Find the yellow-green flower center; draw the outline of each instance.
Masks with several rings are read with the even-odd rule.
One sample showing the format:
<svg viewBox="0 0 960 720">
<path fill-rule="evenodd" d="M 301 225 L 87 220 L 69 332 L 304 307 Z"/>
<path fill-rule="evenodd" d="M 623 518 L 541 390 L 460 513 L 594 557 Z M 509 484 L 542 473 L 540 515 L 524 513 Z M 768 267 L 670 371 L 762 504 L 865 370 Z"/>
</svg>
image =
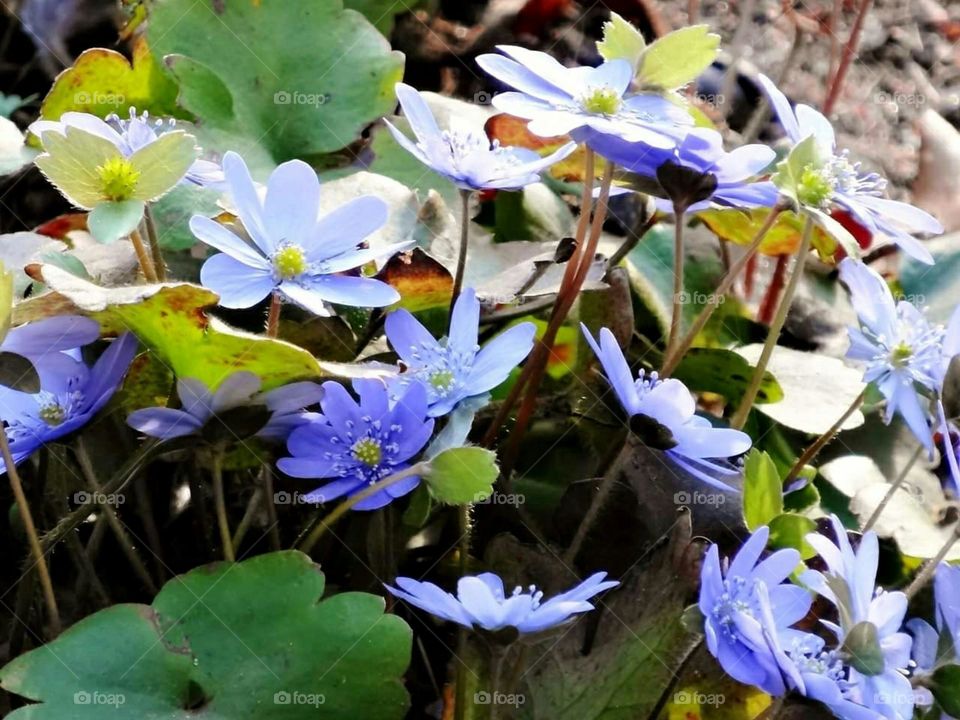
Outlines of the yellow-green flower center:
<svg viewBox="0 0 960 720">
<path fill-rule="evenodd" d="M 892 349 L 890 360 L 892 365 L 896 367 L 902 367 L 909 361 L 913 354 L 912 348 L 904 342 L 902 342 Z"/>
<path fill-rule="evenodd" d="M 439 370 L 429 376 L 429 382 L 437 391 L 445 391 L 451 386 L 455 378 L 453 373 L 449 370 Z"/>
<path fill-rule="evenodd" d="M 620 95 L 614 89 L 607 87 L 594 89 L 590 94 L 585 96 L 581 102 L 583 109 L 591 113 L 607 115 L 614 115 L 619 111 L 622 102 Z"/>
<path fill-rule="evenodd" d="M 802 172 L 797 189 L 797 197 L 801 204 L 811 207 L 822 207 L 832 196 L 834 189 L 834 185 L 829 174 L 822 169 L 808 164 Z"/>
<path fill-rule="evenodd" d="M 379 442 L 371 438 L 363 438 L 354 443 L 351 449 L 353 457 L 357 460 L 367 465 L 372 467 L 380 464 L 383 455 L 381 447 Z"/>
<path fill-rule="evenodd" d="M 132 198 L 141 174 L 127 158 L 117 156 L 107 160 L 95 169 L 101 184 L 100 190 L 105 199 L 113 201 L 124 201 Z"/>
<path fill-rule="evenodd" d="M 289 245 L 279 250 L 273 257 L 273 266 L 279 276 L 283 279 L 291 279 L 299 276 L 305 272 L 307 268 L 307 261 L 303 249 L 298 246 L 293 245 Z"/>
<path fill-rule="evenodd" d="M 40 418 L 50 426 L 58 426 L 64 421 L 66 413 L 64 409 L 58 404 L 52 403 L 41 407 L 38 414 Z"/>
</svg>

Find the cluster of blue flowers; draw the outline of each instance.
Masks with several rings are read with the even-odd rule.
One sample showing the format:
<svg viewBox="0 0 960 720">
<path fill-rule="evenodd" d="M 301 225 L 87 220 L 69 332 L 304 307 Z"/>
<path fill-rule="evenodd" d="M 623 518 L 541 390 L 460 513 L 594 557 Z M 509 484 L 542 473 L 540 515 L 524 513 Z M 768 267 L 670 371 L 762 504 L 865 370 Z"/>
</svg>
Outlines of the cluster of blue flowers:
<svg viewBox="0 0 960 720">
<path fill-rule="evenodd" d="M 567 68 L 545 53 L 502 45 L 499 53 L 477 57 L 480 68 L 513 90 L 495 95 L 495 108 L 528 121 L 528 131 L 543 137 L 568 136 L 570 140 L 549 155 L 490 142 L 482 129 L 457 124 L 442 130 L 423 96 L 408 85 L 397 84 L 396 94 L 414 138 L 388 122 L 389 131 L 404 149 L 464 192 L 523 188 L 581 145 L 658 188 L 657 209 L 670 215 L 716 208 L 788 208 L 837 233 L 832 213 L 845 213 L 871 233 L 883 234 L 921 263 L 934 260 L 915 235 L 941 233 L 940 223 L 915 207 L 883 197 L 885 182 L 838 150 L 829 120 L 808 105 L 794 106 L 762 75 L 761 84 L 789 141 L 787 160 L 774 167 L 775 151 L 764 145 L 747 145 L 728 152 L 718 131 L 695 127 L 691 115 L 677 99 L 636 87 L 633 63 L 613 58 L 596 67 Z M 877 589 L 878 543 L 874 532 L 865 533 L 855 551 L 839 519 L 832 518 L 834 541 L 816 533 L 807 537 L 826 569 L 803 571 L 799 551 L 782 549 L 763 558 L 771 532 L 759 528 L 729 564 L 722 564 L 716 545 L 704 557 L 699 601 L 707 647 L 732 677 L 775 696 L 794 692 L 822 702 L 843 720 L 908 719 L 925 700 L 909 680 L 935 665 L 938 630 L 958 641 L 960 572 L 945 565 L 936 578 L 937 628 L 918 620 L 905 623 L 907 596 Z M 178 378 L 179 406 L 133 411 L 127 422 L 143 434 L 162 439 L 235 430 L 230 413 L 261 408 L 263 417 L 245 432 L 286 446 L 276 466 L 290 477 L 323 481 L 305 497 L 316 503 L 352 496 L 413 466 L 433 436 L 436 423 L 502 384 L 535 346 L 535 324 L 522 322 L 479 345 L 480 302 L 469 286 L 456 297 L 445 337 L 437 338 L 409 312 L 395 308 L 385 316 L 385 335 L 400 361 L 388 379 L 354 379 L 351 393 L 341 382 L 295 383 L 264 393 L 257 375 L 236 371 L 213 389 L 192 378 Z M 412 247 L 413 241 L 379 245 L 369 239 L 387 223 L 388 206 L 378 197 L 359 197 L 322 216 L 317 172 L 299 159 L 283 163 L 259 187 L 240 154 L 227 152 L 220 166 L 197 159 L 181 180 L 223 189 L 235 221 L 228 225 L 198 214 L 189 221 L 194 236 L 219 252 L 206 259 L 199 276 L 227 308 L 250 308 L 265 300 L 293 302 L 315 315 L 328 316 L 338 307 L 390 308 L 401 299 L 395 288 L 368 273 L 368 268 Z M 887 423 L 898 413 L 931 454 L 936 430 L 951 436 L 941 397 L 950 360 L 960 352 L 960 309 L 946 329 L 933 324 L 910 302 L 896 302 L 884 279 L 857 259 L 847 258 L 839 265 L 861 325 L 850 330 L 849 358 L 866 364 L 864 378 L 885 396 Z M 42 382 L 36 394 L 0 387 L 0 408 L 16 462 L 87 423 L 115 392 L 137 348 L 133 335 L 118 337 L 90 368 L 81 360 L 78 349 L 100 337 L 96 322 L 66 316 L 14 329 L 0 349 L 30 358 Z M 681 381 L 641 371 L 636 378 L 611 331 L 601 327 L 598 340 L 583 326 L 583 332 L 627 417 L 657 426 L 655 450 L 700 481 L 725 491 L 737 491 L 738 459 L 752 447 L 751 437 L 739 430 L 718 427 L 696 413 L 695 397 Z M 455 596 L 430 583 L 399 577 L 388 592 L 438 617 L 473 629 L 538 633 L 592 609 L 591 598 L 618 585 L 600 572 L 547 601 L 534 586 L 507 594 L 500 578 L 488 573 L 460 578 Z M 82 131 L 108 141 L 127 159 L 172 129 L 132 110 L 129 119 L 99 119 L 78 112 L 32 126 L 36 134 Z M 422 479 L 412 473 L 355 503 L 355 510 L 376 510 L 413 491 Z M 837 616 L 816 633 L 796 627 L 810 612 L 814 594 L 833 605 Z M 670 168 L 710 180 L 685 197 Z M 960 474 L 950 441 L 946 454 L 955 487 Z"/>
<path fill-rule="evenodd" d="M 910 677 L 934 666 L 938 632 L 918 618 L 905 624 L 908 600 L 903 592 L 886 592 L 876 586 L 880 544 L 874 531 L 863 534 L 855 550 L 840 520 L 831 518 L 835 542 L 815 532 L 806 537 L 825 565 L 825 571 L 807 570 L 800 572 L 797 585 L 787 579 L 801 566 L 799 552 L 782 549 L 760 560 L 770 534 L 765 526 L 756 531 L 727 566 L 721 565 L 717 545 L 709 549 L 702 570 L 699 604 L 708 649 L 733 678 L 780 697 L 790 690 L 825 704 L 842 720 L 909 720 L 918 701 L 930 703 L 914 690 Z M 944 564 L 937 571 L 938 624 L 956 637 L 957 610 L 956 606 L 956 569 Z M 810 614 L 813 591 L 835 607 L 837 621 L 820 620 L 825 632 L 818 634 L 795 626 Z"/>
</svg>

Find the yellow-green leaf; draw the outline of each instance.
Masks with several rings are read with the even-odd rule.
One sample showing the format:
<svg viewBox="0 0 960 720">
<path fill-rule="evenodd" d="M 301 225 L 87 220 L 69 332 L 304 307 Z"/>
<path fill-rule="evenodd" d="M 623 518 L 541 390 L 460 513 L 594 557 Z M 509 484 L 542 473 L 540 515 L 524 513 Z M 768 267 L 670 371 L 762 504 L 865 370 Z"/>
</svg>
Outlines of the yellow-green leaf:
<svg viewBox="0 0 960 720">
<path fill-rule="evenodd" d="M 611 11 L 611 19 L 603 24 L 603 39 L 597 43 L 597 49 L 599 53 L 605 60 L 624 59 L 629 61 L 633 66 L 635 71 L 646 47 L 646 43 L 640 31 L 617 13 Z"/>
<path fill-rule="evenodd" d="M 40 115 L 42 119 L 57 120 L 67 111 L 81 111 L 104 117 L 112 113 L 126 114 L 129 107 L 136 107 L 138 111 L 147 111 L 158 116 L 181 115 L 176 103 L 178 89 L 176 83 L 152 55 L 145 40 L 141 37 L 134 44 L 132 65 L 120 52 L 102 48 L 95 48 L 84 51 L 77 59 L 73 66 L 60 73 L 42 103 Z"/>
<path fill-rule="evenodd" d="M 228 375 L 239 370 L 251 371 L 262 379 L 265 390 L 296 380 L 311 379 L 324 374 L 315 358 L 308 352 L 287 342 L 239 331 L 206 314 L 203 309 L 217 305 L 218 296 L 208 289 L 187 283 L 106 288 L 98 286 L 51 265 L 43 265 L 42 272 L 44 281 L 52 291 L 21 303 L 15 308 L 14 319 L 19 323 L 55 314 L 75 313 L 87 315 L 97 320 L 105 334 L 116 334 L 131 330 L 166 365 L 179 377 L 195 378 L 214 388 Z"/>
<path fill-rule="evenodd" d="M 750 451 L 746 459 L 744 469 L 743 506 L 744 517 L 747 528 L 752 531 L 769 523 L 783 512 L 783 503 L 782 484 L 776 466 L 768 454 L 755 448 Z"/>
<path fill-rule="evenodd" d="M 13 278 L 13 274 L 6 270 L 4 264 L 0 261 L 0 343 L 4 339 L 11 326 L 11 320 L 13 304 L 13 291 L 14 285 Z"/>
<path fill-rule="evenodd" d="M 496 462 L 496 454 L 489 450 L 478 447 L 456 447 L 444 451 L 430 460 L 429 468 L 423 475 L 433 497 L 444 503 L 458 505 L 482 501 L 492 494 L 492 485 L 496 480 L 499 472 Z"/>
<path fill-rule="evenodd" d="M 710 32 L 708 25 L 695 25 L 676 30 L 658 39 L 646 48 L 640 61 L 638 79 L 642 86 L 653 89 L 664 90 L 673 90 L 692 82 L 713 62 L 719 52 L 720 36 Z"/>
</svg>

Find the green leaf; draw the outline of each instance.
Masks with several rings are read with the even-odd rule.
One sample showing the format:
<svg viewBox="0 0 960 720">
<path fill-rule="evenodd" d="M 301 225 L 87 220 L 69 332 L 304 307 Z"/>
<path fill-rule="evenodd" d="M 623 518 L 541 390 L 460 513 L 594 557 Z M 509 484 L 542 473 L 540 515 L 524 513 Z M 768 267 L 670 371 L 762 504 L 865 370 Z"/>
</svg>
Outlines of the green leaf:
<svg viewBox="0 0 960 720">
<path fill-rule="evenodd" d="M 441 502 L 453 505 L 469 504 L 481 501 L 489 497 L 493 493 L 492 485 L 496 480 L 499 472 L 496 462 L 496 453 L 479 447 L 459 447 L 445 450 L 429 461 L 429 468 L 422 477 L 427 483 L 434 498 Z"/>
<path fill-rule="evenodd" d="M 774 518 L 769 524 L 770 531 L 769 546 L 776 549 L 794 548 L 800 551 L 802 559 L 806 560 L 818 554 L 806 540 L 806 535 L 816 530 L 816 523 L 810 518 L 793 513 L 784 513 Z"/>
<path fill-rule="evenodd" d="M 694 392 L 711 392 L 721 395 L 731 402 L 737 402 L 744 394 L 753 374 L 753 367 L 742 357 L 733 351 L 721 348 L 694 348 L 687 352 L 672 375 L 682 381 Z M 783 398 L 783 391 L 773 374 L 767 371 L 764 375 L 760 388 L 757 403 L 775 403 Z"/>
<path fill-rule="evenodd" d="M 302 553 L 291 551 L 259 556 L 243 562 L 197 569 L 166 584 L 152 604 L 160 615 L 168 644 L 188 646 L 198 661 L 194 677 L 210 699 L 208 712 L 227 718 L 403 718 L 409 702 L 401 678 L 409 662 L 412 636 L 409 627 L 396 615 L 385 615 L 383 597 L 355 592 L 336 594 L 320 602 L 325 588 L 324 574 Z M 320 701 L 311 705 L 310 695 Z"/>
<path fill-rule="evenodd" d="M 624 59 L 629 61 L 636 70 L 646 47 L 646 43 L 640 31 L 617 13 L 611 11 L 611 19 L 603 24 L 603 39 L 597 43 L 597 50 L 604 60 Z"/>
<path fill-rule="evenodd" d="M 932 266 L 905 256 L 900 273 L 900 282 L 903 292 L 908 296 L 921 299 L 915 304 L 923 306 L 928 317 L 933 321 L 946 324 L 957 304 L 957 299 L 960 295 L 960 254 L 956 250 L 957 234 L 951 233 L 947 235 L 924 242 L 936 261 Z"/>
<path fill-rule="evenodd" d="M 103 333 L 113 334 L 131 331 L 180 377 L 194 377 L 214 389 L 230 372 L 246 370 L 260 376 L 265 391 L 295 380 L 315 378 L 323 374 L 317 361 L 309 352 L 289 343 L 236 330 L 204 312 L 204 308 L 215 306 L 219 297 L 208 289 L 186 283 L 108 288 L 100 287 L 58 268 L 46 265 L 42 269 L 44 280 L 52 292 L 18 303 L 14 317 L 19 323 L 54 314 L 75 313 L 89 315 L 100 322 Z"/>
<path fill-rule="evenodd" d="M 18 657 L 0 671 L 0 686 L 37 702 L 6 716 L 15 720 L 100 720 L 108 716 L 123 719 L 185 720 L 199 716 L 237 720 L 296 720 L 355 717 L 388 720 L 404 718 L 409 702 L 401 680 L 410 658 L 411 631 L 398 616 L 384 614 L 383 598 L 365 593 L 343 593 L 321 600 L 326 585 L 323 573 L 302 553 L 290 551 L 259 556 L 241 563 L 223 563 L 194 570 L 167 583 L 150 605 L 118 605 L 85 618 L 51 643 Z"/>
<path fill-rule="evenodd" d="M 199 214 L 212 217 L 220 213 L 220 209 L 216 202 L 220 194 L 217 190 L 180 182 L 169 192 L 150 206 L 151 213 L 157 228 L 157 233 L 161 247 L 165 250 L 175 251 L 188 249 L 195 245 L 198 241 L 189 229 L 190 218 L 195 214 Z"/>
<path fill-rule="evenodd" d="M 747 456 L 744 469 L 743 502 L 744 517 L 747 528 L 753 531 L 761 526 L 766 525 L 783 512 L 783 503 L 782 484 L 775 465 L 767 453 L 753 448 Z"/>
<path fill-rule="evenodd" d="M 676 30 L 658 39 L 645 50 L 640 61 L 638 79 L 643 87 L 664 90 L 675 90 L 695 80 L 715 59 L 719 53 L 720 36 L 710 32 L 708 25 L 695 25 Z"/>
<path fill-rule="evenodd" d="M 389 43 L 360 13 L 344 10 L 341 0 L 305 0 L 296 3 L 276 2 L 197 3 L 192 0 L 158 0 L 153 5 L 147 36 L 155 52 L 162 56 L 181 55 L 202 65 L 208 72 L 199 72 L 194 64 L 179 76 L 183 106 L 198 114 L 203 125 L 249 145 L 252 141 L 264 146 L 276 162 L 336 151 L 354 142 L 363 128 L 395 107 L 394 84 L 402 78 L 402 54 L 390 50 Z M 204 96 L 213 86 L 211 75 L 218 79 L 215 96 L 222 102 L 225 88 L 230 93 L 232 113 L 211 109 L 212 102 Z"/>
<path fill-rule="evenodd" d="M 42 119 L 57 120 L 67 111 L 87 112 L 103 118 L 114 112 L 125 116 L 131 106 L 139 112 L 148 111 L 155 116 L 183 115 L 176 105 L 177 84 L 151 53 L 145 40 L 139 38 L 134 44 L 132 64 L 123 54 L 110 49 L 96 48 L 83 51 L 71 67 L 59 74 L 42 103 L 40 115 Z"/>
<path fill-rule="evenodd" d="M 6 716 L 7 720 L 101 720 L 107 716 L 125 720 L 129 718 L 186 719 L 190 714 L 186 708 L 193 662 L 187 650 L 174 648 L 164 642 L 156 612 L 147 605 L 123 604 L 108 608 L 81 620 L 53 641 L 14 659 L 0 671 L 0 684 L 5 690 L 39 703 L 25 706 Z"/>
<path fill-rule="evenodd" d="M 950 664 L 939 668 L 934 672 L 930 686 L 930 690 L 945 713 L 953 717 L 960 717 L 960 665 Z"/>
<path fill-rule="evenodd" d="M 143 201 L 131 199 L 117 202 L 109 201 L 101 202 L 92 209 L 88 217 L 88 227 L 93 237 L 100 243 L 109 244 L 128 235 L 136 228 L 143 216 L 145 206 Z"/>
</svg>

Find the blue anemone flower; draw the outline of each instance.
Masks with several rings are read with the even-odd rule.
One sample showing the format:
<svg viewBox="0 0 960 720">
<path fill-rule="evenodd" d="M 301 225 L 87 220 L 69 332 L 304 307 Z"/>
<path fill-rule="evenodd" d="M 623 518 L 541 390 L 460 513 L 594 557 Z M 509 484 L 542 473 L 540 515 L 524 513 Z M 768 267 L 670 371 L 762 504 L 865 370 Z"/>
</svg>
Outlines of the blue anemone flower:
<svg viewBox="0 0 960 720">
<path fill-rule="evenodd" d="M 675 379 L 660 380 L 656 372 L 647 377 L 642 369 L 637 379 L 633 378 L 628 364 L 612 333 L 606 328 L 601 328 L 598 345 L 585 326 L 581 325 L 584 335 L 603 367 L 605 375 L 623 408 L 629 416 L 646 416 L 669 430 L 674 444 L 664 451 L 681 467 L 709 485 L 727 490 L 734 489 L 714 476 L 733 477 L 739 475 L 738 471 L 713 459 L 735 457 L 748 451 L 753 444 L 749 435 L 738 430 L 713 427 L 709 421 L 695 414 L 696 406 L 693 396 L 683 383 Z"/>
<path fill-rule="evenodd" d="M 7 426 L 7 435 L 14 461 L 18 464 L 43 445 L 63 437 L 85 425 L 109 400 L 120 385 L 136 351 L 137 341 L 134 335 L 126 333 L 113 342 L 90 368 L 80 359 L 78 351 L 48 353 L 40 357 L 30 356 L 39 377 L 41 389 L 36 393 L 27 393 L 0 386 L 0 418 Z"/>
<path fill-rule="evenodd" d="M 257 375 L 248 371 L 236 371 L 220 383 L 215 391 L 211 391 L 204 382 L 191 378 L 180 378 L 177 382 L 177 390 L 182 408 L 155 407 L 136 410 L 127 417 L 127 424 L 146 435 L 164 440 L 198 433 L 215 417 L 235 408 L 262 405 L 271 415 L 256 435 L 264 439 L 283 440 L 297 427 L 307 421 L 300 412 L 304 408 L 319 402 L 322 396 L 322 389 L 318 384 L 308 381 L 292 383 L 267 392 L 260 392 L 262 383 Z"/>
<path fill-rule="evenodd" d="M 99 324 L 92 319 L 80 316 L 58 316 L 43 319 L 10 329 L 0 345 L 0 351 L 12 353 L 32 359 L 39 358 L 52 353 L 74 349 L 93 342 L 100 337 Z"/>
<path fill-rule="evenodd" d="M 458 298 L 451 315 L 448 337 L 438 341 L 407 310 L 399 309 L 389 314 L 385 322 L 386 335 L 405 366 L 405 371 L 390 381 L 391 391 L 400 393 L 410 382 L 421 382 L 427 390 L 430 417 L 439 417 L 447 414 L 463 400 L 485 393 L 503 382 L 517 365 L 524 360 L 533 347 L 536 327 L 533 323 L 524 322 L 507 329 L 481 348 L 478 343 L 480 305 L 472 288 L 466 288 Z"/>
<path fill-rule="evenodd" d="M 117 147 L 123 156 L 128 158 L 141 149 L 152 143 L 165 133 L 176 129 L 176 121 L 172 119 L 151 119 L 146 111 L 138 115 L 136 109 L 131 106 L 128 119 L 121 119 L 118 115 L 113 114 L 104 119 L 89 113 L 70 111 L 63 114 L 58 121 L 39 120 L 30 125 L 29 130 L 38 136 L 47 131 L 55 131 L 64 136 L 68 127 L 74 127 L 107 140 Z M 196 159 L 182 180 L 199 186 L 218 187 L 224 180 L 223 170 L 218 164 L 208 160 Z"/>
<path fill-rule="evenodd" d="M 342 385 L 328 380 L 322 387 L 321 412 L 291 434 L 286 444 L 291 457 L 280 458 L 277 463 L 278 469 L 293 477 L 331 480 L 305 496 L 305 502 L 322 503 L 346 495 L 352 495 L 388 476 L 409 467 L 409 461 L 422 450 L 432 435 L 434 420 L 427 418 L 427 391 L 420 383 L 412 383 L 401 397 L 392 405 L 389 390 L 381 380 L 357 379 L 352 382 L 360 402 L 353 399 Z M 420 482 L 419 476 L 410 476 L 357 503 L 354 510 L 375 510 L 412 491 Z"/>
<path fill-rule="evenodd" d="M 826 705 L 839 720 L 885 720 L 885 714 L 850 698 L 857 697 L 856 685 L 850 680 L 850 668 L 843 660 L 843 654 L 838 648 L 828 648 L 824 639 L 812 633 L 791 629 L 777 635 L 772 617 L 767 613 L 763 618 L 764 633 L 783 673 L 789 688 L 804 696 Z"/>
<path fill-rule="evenodd" d="M 442 619 L 454 622 L 468 628 L 495 631 L 513 627 L 521 634 L 540 632 L 570 621 L 575 615 L 595 609 L 588 600 L 601 592 L 619 585 L 619 581 L 605 580 L 607 572 L 597 572 L 573 588 L 543 602 L 543 592 L 531 585 L 525 591 L 518 585 L 510 595 L 506 594 L 502 580 L 493 573 L 462 577 L 458 582 L 456 597 L 432 583 L 399 576 L 395 580 L 396 587 L 384 585 L 389 592 L 413 605 Z"/>
<path fill-rule="evenodd" d="M 692 128 L 676 146 L 668 148 L 652 147 L 644 143 L 628 142 L 616 136 L 592 131 L 586 135 L 588 144 L 601 155 L 615 163 L 619 169 L 655 180 L 658 176 L 658 169 L 666 164 L 671 163 L 704 175 L 712 175 L 716 180 L 716 187 L 710 198 L 691 204 L 686 211 L 693 212 L 707 209 L 713 206 L 744 208 L 771 207 L 777 203 L 780 191 L 770 181 L 750 182 L 772 164 L 777 154 L 766 145 L 752 144 L 739 147 L 728 153 L 723 148 L 722 136 L 718 132 L 705 128 Z M 673 202 L 658 197 L 655 201 L 659 212 L 673 213 Z M 612 192 L 619 194 L 627 191 L 619 188 Z"/>
<path fill-rule="evenodd" d="M 863 535 L 858 549 L 854 551 L 841 522 L 836 516 L 830 516 L 836 543 L 817 533 L 808 534 L 806 538 L 827 565 L 827 571 L 807 570 L 801 576 L 801 582 L 835 605 L 838 611 L 839 623 L 820 620 L 836 636 L 838 644 L 849 656 L 844 696 L 852 702 L 874 710 L 890 720 L 907 720 L 913 717 L 914 695 L 910 681 L 905 674 L 911 660 L 912 637 L 901 631 L 908 604 L 907 596 L 901 592 L 886 592 L 876 586 L 876 575 L 879 559 L 879 547 L 876 532 L 870 531 Z M 865 638 L 859 629 L 867 625 L 873 626 L 872 636 Z"/>
<path fill-rule="evenodd" d="M 365 238 L 383 225 L 387 218 L 387 204 L 372 195 L 356 198 L 318 220 L 320 184 L 316 174 L 310 166 L 298 159 L 284 163 L 271 172 L 265 198 L 261 200 L 244 161 L 237 153 L 227 152 L 223 160 L 226 182 L 232 202 L 253 245 L 210 218 L 195 214 L 190 221 L 191 232 L 202 241 L 222 252 L 207 259 L 201 270 L 201 283 L 219 293 L 221 306 L 232 308 L 248 308 L 261 301 L 275 290 L 317 315 L 330 315 L 327 303 L 367 307 L 384 307 L 399 300 L 399 294 L 390 286 L 376 279 L 339 274 L 409 247 L 410 243 L 401 243 L 379 248 L 362 248 Z"/>
<path fill-rule="evenodd" d="M 756 686 L 770 694 L 779 695 L 785 692 L 785 684 L 777 659 L 764 633 L 764 616 L 770 616 L 769 625 L 776 637 L 789 637 L 789 627 L 808 614 L 813 598 L 804 588 L 784 582 L 800 563 L 800 553 L 792 549 L 779 550 L 760 561 L 770 534 L 766 526 L 757 529 L 726 568 L 721 566 L 718 547 L 713 544 L 705 556 L 701 572 L 701 587 L 698 606 L 705 619 L 704 631 L 708 649 L 727 673 L 740 682 Z"/>
<path fill-rule="evenodd" d="M 796 145 L 810 136 L 814 136 L 818 157 L 817 166 L 805 168 L 802 182 L 808 187 L 820 210 L 829 211 L 835 207 L 844 210 L 871 233 L 881 233 L 893 239 L 900 248 L 916 259 L 931 265 L 934 261 L 928 249 L 911 234 L 917 233 L 938 234 L 943 232 L 942 225 L 927 213 L 909 204 L 883 198 L 887 181 L 877 174 L 861 172 L 859 163 L 850 160 L 848 150 L 837 151 L 834 131 L 828 119 L 810 106 L 799 104 L 794 111 L 784 94 L 762 73 L 759 79 L 782 126 L 792 144 Z"/>
<path fill-rule="evenodd" d="M 451 181 L 461 190 L 516 189 L 539 181 L 539 174 L 548 167 L 570 155 L 577 147 L 572 141 L 544 158 L 531 149 L 516 147 L 502 147 L 495 141 L 492 145 L 482 128 L 452 126 L 450 129 L 441 131 L 428 105 L 414 88 L 402 83 L 397 83 L 396 93 L 411 128 L 418 140 L 415 144 L 389 121 L 385 121 L 391 133 L 400 145 L 425 165 Z"/>
<path fill-rule="evenodd" d="M 548 54 L 510 45 L 498 45 L 498 49 L 505 55 L 485 54 L 477 57 L 477 64 L 489 74 L 517 90 L 495 94 L 492 103 L 498 110 L 530 121 L 527 128 L 534 134 L 547 137 L 573 134 L 574 140 L 581 141 L 576 132 L 587 128 L 632 142 L 643 142 L 653 147 L 670 148 L 693 123 L 691 116 L 681 107 L 659 95 L 646 93 L 627 95 L 634 76 L 633 64 L 621 59 L 607 61 L 597 67 L 566 68 Z"/>
<path fill-rule="evenodd" d="M 917 675 L 927 675 L 935 670 L 939 665 L 960 660 L 960 655 L 957 650 L 960 646 L 960 568 L 941 561 L 936 570 L 934 580 L 935 627 L 921 618 L 913 618 L 906 624 L 913 637 L 913 649 L 912 656 L 917 668 Z M 917 690 L 917 704 L 926 707 L 933 703 L 932 694 L 921 685 Z M 941 717 L 946 720 L 949 716 L 944 713 Z M 950 639 L 946 642 L 941 641 L 941 637 Z M 943 654 L 949 648 L 951 655 Z"/>
<path fill-rule="evenodd" d="M 846 257 L 839 265 L 841 279 L 849 288 L 851 301 L 860 321 L 861 328 L 849 328 L 850 344 L 846 357 L 866 363 L 864 381 L 875 384 L 886 399 L 885 422 L 889 423 L 895 413 L 899 413 L 917 438 L 932 452 L 933 441 L 928 414 L 918 389 L 936 393 L 940 382 L 944 330 L 926 319 L 921 311 L 907 301 L 896 302 L 887 284 L 880 275 L 860 261 Z"/>
</svg>

